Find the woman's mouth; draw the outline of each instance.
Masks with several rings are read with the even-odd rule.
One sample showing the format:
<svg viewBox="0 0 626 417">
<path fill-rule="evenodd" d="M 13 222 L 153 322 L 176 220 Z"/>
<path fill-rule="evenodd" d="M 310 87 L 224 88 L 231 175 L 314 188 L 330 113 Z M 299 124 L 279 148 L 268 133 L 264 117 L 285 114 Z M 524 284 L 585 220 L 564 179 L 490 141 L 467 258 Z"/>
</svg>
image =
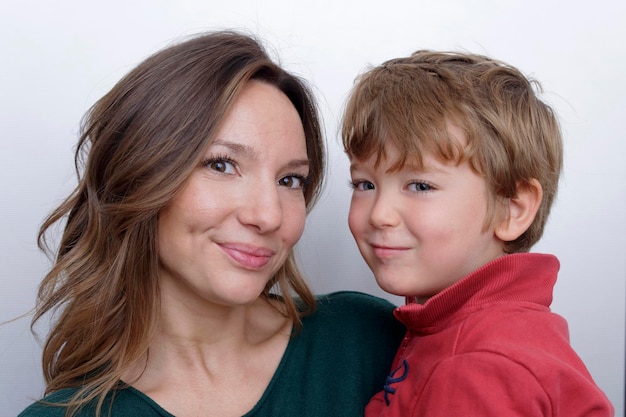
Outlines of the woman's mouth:
<svg viewBox="0 0 626 417">
<path fill-rule="evenodd" d="M 247 269 L 257 270 L 262 268 L 267 264 L 268 264 L 275 252 L 269 249 L 246 244 L 234 243 L 221 243 L 218 244 L 227 255 L 238 264 L 244 268 Z"/>
</svg>

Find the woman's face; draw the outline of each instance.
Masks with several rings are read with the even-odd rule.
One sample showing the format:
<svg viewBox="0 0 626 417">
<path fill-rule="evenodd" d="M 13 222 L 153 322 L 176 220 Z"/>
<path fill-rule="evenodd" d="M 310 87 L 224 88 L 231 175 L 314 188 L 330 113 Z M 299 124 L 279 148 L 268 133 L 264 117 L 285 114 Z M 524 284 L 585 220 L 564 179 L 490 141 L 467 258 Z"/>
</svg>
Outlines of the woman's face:
<svg viewBox="0 0 626 417">
<path fill-rule="evenodd" d="M 303 232 L 306 213 L 303 185 L 309 173 L 309 168 L 304 131 L 296 109 L 285 95 L 275 87 L 258 81 L 251 81 L 244 89 L 223 121 L 201 164 L 193 171 L 181 192 L 159 215 L 158 232 L 161 289 L 164 296 L 177 300 L 185 306 L 208 302 L 225 306 L 247 305 L 257 299 L 270 279 L 284 263 L 290 251 Z"/>
</svg>

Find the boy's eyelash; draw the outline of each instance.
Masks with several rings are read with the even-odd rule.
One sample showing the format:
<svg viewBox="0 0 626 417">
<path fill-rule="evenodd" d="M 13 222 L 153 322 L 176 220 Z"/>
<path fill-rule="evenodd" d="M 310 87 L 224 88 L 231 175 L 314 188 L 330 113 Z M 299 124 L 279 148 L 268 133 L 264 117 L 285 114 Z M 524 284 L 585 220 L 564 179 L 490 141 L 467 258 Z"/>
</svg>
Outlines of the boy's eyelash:
<svg viewBox="0 0 626 417">
<path fill-rule="evenodd" d="M 420 180 L 416 180 L 408 182 L 408 186 L 414 185 L 415 187 L 419 189 L 416 191 L 427 192 L 433 191 L 436 189 L 435 186 L 430 183 L 426 181 Z M 426 189 L 420 189 L 418 188 L 423 187 L 428 188 Z"/>
<path fill-rule="evenodd" d="M 364 180 L 349 180 L 348 183 L 349 187 L 353 190 L 358 190 L 358 187 L 363 184 L 365 183 L 369 183 L 373 185 L 370 181 Z"/>
<path fill-rule="evenodd" d="M 429 189 L 427 190 L 422 190 L 425 192 L 434 190 L 435 188 L 433 185 L 425 181 L 414 180 L 416 181 L 411 181 L 410 180 L 409 185 L 414 184 L 417 186 L 421 186 L 421 185 L 425 186 Z M 351 189 L 356 190 L 358 186 L 368 181 L 360 180 L 348 180 L 348 185 Z"/>
</svg>

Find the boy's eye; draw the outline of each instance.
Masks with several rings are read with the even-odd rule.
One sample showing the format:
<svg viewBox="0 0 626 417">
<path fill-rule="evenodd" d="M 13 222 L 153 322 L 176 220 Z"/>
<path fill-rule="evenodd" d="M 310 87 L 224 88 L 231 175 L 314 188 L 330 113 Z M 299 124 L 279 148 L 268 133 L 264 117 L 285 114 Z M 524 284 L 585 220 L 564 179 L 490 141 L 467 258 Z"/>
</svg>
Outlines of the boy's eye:
<svg viewBox="0 0 626 417">
<path fill-rule="evenodd" d="M 372 182 L 359 180 L 360 181 L 351 181 L 350 185 L 354 190 L 361 191 L 374 190 L 375 186 Z"/>
<path fill-rule="evenodd" d="M 431 191 L 435 188 L 430 185 L 430 184 L 423 182 L 413 182 L 409 184 L 408 185 L 408 189 L 412 191 L 420 192 L 424 192 Z"/>
<path fill-rule="evenodd" d="M 290 175 L 283 177 L 278 180 L 278 185 L 294 189 L 300 189 L 305 186 L 306 180 L 304 176 L 300 175 Z"/>
</svg>

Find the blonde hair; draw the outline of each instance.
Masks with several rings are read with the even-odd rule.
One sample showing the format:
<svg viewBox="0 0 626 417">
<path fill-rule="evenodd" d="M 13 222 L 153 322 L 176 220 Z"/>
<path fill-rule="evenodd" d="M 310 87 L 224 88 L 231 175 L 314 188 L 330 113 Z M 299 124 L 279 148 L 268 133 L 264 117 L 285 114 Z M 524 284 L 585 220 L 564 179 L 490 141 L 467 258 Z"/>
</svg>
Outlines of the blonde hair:
<svg viewBox="0 0 626 417">
<path fill-rule="evenodd" d="M 318 198 L 322 185 L 325 166 L 325 150 L 313 95 L 303 81 L 285 71 L 272 61 L 256 39 L 236 32 L 224 31 L 197 36 L 158 52 L 133 69 L 93 106 L 84 118 L 75 158 L 78 180 L 77 188 L 44 222 L 39 233 L 39 247 L 51 253 L 45 237 L 50 227 L 63 219 L 66 223 L 54 264 L 39 287 L 37 308 L 32 325 L 49 311 L 57 314 L 44 348 L 42 361 L 47 393 L 70 387 L 81 387 L 66 407 L 69 415 L 88 402 L 98 398 L 98 415 L 107 394 L 116 388 L 124 371 L 147 352 L 149 340 L 155 329 L 159 308 L 157 228 L 157 216 L 175 197 L 210 145 L 219 125 L 248 80 L 258 80 L 274 86 L 287 95 L 299 113 L 305 133 L 311 175 L 304 191 L 307 212 Z M 286 262 L 266 286 L 262 296 L 268 299 L 277 287 L 283 300 L 281 313 L 291 318 L 298 329 L 301 315 L 315 309 L 315 299 L 298 269 L 292 251 Z M 302 301 L 297 306 L 295 296 Z"/>
<path fill-rule="evenodd" d="M 419 167 L 423 165 L 423 154 L 429 153 L 442 160 L 460 163 L 467 160 L 475 171 L 484 176 L 489 190 L 489 210 L 487 224 L 495 218 L 497 199 L 515 198 L 518 190 L 535 178 L 543 187 L 543 199 L 533 223 L 517 240 L 504 243 L 506 253 L 528 251 L 540 238 L 557 191 L 563 156 L 562 141 L 559 125 L 553 110 L 538 98 L 541 88 L 538 82 L 527 78 L 517 69 L 500 61 L 476 54 L 420 50 L 407 57 L 393 59 L 367 71 L 358 78 L 347 103 L 343 120 L 342 133 L 344 149 L 349 157 L 364 160 L 376 154 L 376 164 L 385 157 L 384 148 L 386 143 L 391 143 L 399 149 L 403 158 L 395 162 L 391 169 L 399 169 L 409 159 Z M 467 140 L 466 147 L 449 134 L 448 127 L 451 123 L 461 128 Z"/>
</svg>

